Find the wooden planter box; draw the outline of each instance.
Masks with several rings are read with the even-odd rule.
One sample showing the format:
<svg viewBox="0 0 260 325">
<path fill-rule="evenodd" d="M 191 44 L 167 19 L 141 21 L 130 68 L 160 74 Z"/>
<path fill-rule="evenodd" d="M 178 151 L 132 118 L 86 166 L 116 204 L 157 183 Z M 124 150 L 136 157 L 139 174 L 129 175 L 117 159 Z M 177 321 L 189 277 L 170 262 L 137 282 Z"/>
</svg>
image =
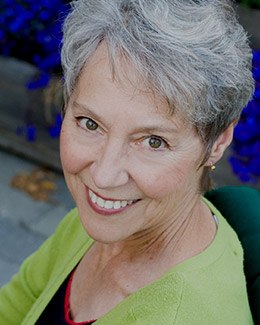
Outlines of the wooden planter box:
<svg viewBox="0 0 260 325">
<path fill-rule="evenodd" d="M 36 69 L 30 64 L 11 58 L 0 57 L 0 70 L 1 74 L 0 83 L 0 147 L 35 161 L 42 165 L 56 170 L 61 171 L 61 166 L 59 156 L 59 140 L 51 138 L 48 132 L 45 113 L 43 109 L 43 92 L 40 90 L 30 91 L 26 89 L 26 83 L 36 74 Z M 17 127 L 24 125 L 29 119 L 37 128 L 37 137 L 35 142 L 29 142 L 24 135 L 17 135 Z"/>
</svg>

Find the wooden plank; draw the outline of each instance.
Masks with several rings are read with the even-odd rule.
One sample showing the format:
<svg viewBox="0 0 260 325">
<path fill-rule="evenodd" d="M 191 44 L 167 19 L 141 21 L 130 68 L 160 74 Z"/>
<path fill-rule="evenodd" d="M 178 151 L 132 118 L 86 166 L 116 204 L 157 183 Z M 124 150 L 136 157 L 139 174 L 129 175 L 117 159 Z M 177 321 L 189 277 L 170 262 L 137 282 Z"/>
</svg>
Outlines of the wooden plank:
<svg viewBox="0 0 260 325">
<path fill-rule="evenodd" d="M 49 139 L 45 137 L 38 138 L 38 140 L 34 142 L 28 142 L 24 137 L 18 136 L 12 131 L 4 128 L 0 126 L 0 147 L 1 147 L 9 152 L 12 152 L 18 155 L 26 158 L 59 172 L 63 172 L 62 171 L 59 154 L 59 148 L 57 139 Z"/>
</svg>

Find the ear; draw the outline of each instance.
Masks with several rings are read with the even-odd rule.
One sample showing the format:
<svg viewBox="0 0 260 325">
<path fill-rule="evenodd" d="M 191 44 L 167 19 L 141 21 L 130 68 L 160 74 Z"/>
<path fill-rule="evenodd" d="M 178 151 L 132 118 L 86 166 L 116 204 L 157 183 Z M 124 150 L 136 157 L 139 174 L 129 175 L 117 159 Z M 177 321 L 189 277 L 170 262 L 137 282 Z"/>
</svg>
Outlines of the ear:
<svg viewBox="0 0 260 325">
<path fill-rule="evenodd" d="M 232 123 L 217 139 L 213 145 L 210 156 L 205 165 L 206 166 L 210 166 L 215 164 L 220 160 L 223 155 L 223 154 L 226 149 L 230 144 L 232 142 L 234 129 L 235 123 Z"/>
</svg>

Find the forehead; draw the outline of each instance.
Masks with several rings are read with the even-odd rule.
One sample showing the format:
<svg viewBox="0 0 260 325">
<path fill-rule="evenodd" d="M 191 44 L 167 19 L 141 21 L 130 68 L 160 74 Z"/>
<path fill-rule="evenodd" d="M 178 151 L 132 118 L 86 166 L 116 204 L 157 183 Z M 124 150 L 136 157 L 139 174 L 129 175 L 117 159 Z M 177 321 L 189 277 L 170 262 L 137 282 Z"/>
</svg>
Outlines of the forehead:
<svg viewBox="0 0 260 325">
<path fill-rule="evenodd" d="M 137 70 L 131 62 L 126 56 L 121 53 L 117 54 L 115 58 L 111 56 L 105 42 L 102 42 L 93 55 L 89 59 L 86 63 L 80 75 L 80 80 L 83 77 L 93 84 L 96 80 L 98 84 L 103 80 L 115 85 L 126 94 L 133 97 L 135 96 L 146 95 L 152 99 L 158 101 L 158 100 L 162 101 L 163 98 L 155 94 L 155 92 L 144 77 Z"/>
<path fill-rule="evenodd" d="M 99 109 L 105 106 L 113 105 L 115 112 L 117 106 L 125 107 L 126 106 L 136 115 L 142 111 L 147 114 L 156 116 L 158 123 L 164 120 L 168 122 L 173 121 L 176 126 L 181 127 L 184 125 L 188 128 L 189 124 L 185 117 L 180 114 L 177 110 L 171 113 L 167 100 L 150 87 L 138 71 L 136 70 L 131 62 L 123 56 L 118 56 L 116 62 L 112 63 L 105 42 L 98 47 L 98 48 L 92 57 L 86 63 L 82 71 L 74 92 L 74 100 L 81 104 L 87 104 L 87 106 Z"/>
</svg>

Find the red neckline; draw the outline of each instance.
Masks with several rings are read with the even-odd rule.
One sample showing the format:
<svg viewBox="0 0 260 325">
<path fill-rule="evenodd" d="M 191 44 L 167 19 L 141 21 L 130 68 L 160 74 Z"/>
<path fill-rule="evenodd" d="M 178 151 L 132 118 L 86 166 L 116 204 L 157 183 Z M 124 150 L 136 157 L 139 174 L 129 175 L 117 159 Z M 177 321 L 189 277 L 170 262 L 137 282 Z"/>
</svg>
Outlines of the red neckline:
<svg viewBox="0 0 260 325">
<path fill-rule="evenodd" d="M 75 271 L 73 271 L 70 276 L 66 289 L 65 297 L 64 302 L 64 313 L 65 321 L 70 325 L 84 325 L 91 324 L 97 320 L 92 320 L 81 322 L 74 322 L 70 317 L 70 306 L 69 301 L 71 290 L 71 286 L 73 278 Z"/>
</svg>

